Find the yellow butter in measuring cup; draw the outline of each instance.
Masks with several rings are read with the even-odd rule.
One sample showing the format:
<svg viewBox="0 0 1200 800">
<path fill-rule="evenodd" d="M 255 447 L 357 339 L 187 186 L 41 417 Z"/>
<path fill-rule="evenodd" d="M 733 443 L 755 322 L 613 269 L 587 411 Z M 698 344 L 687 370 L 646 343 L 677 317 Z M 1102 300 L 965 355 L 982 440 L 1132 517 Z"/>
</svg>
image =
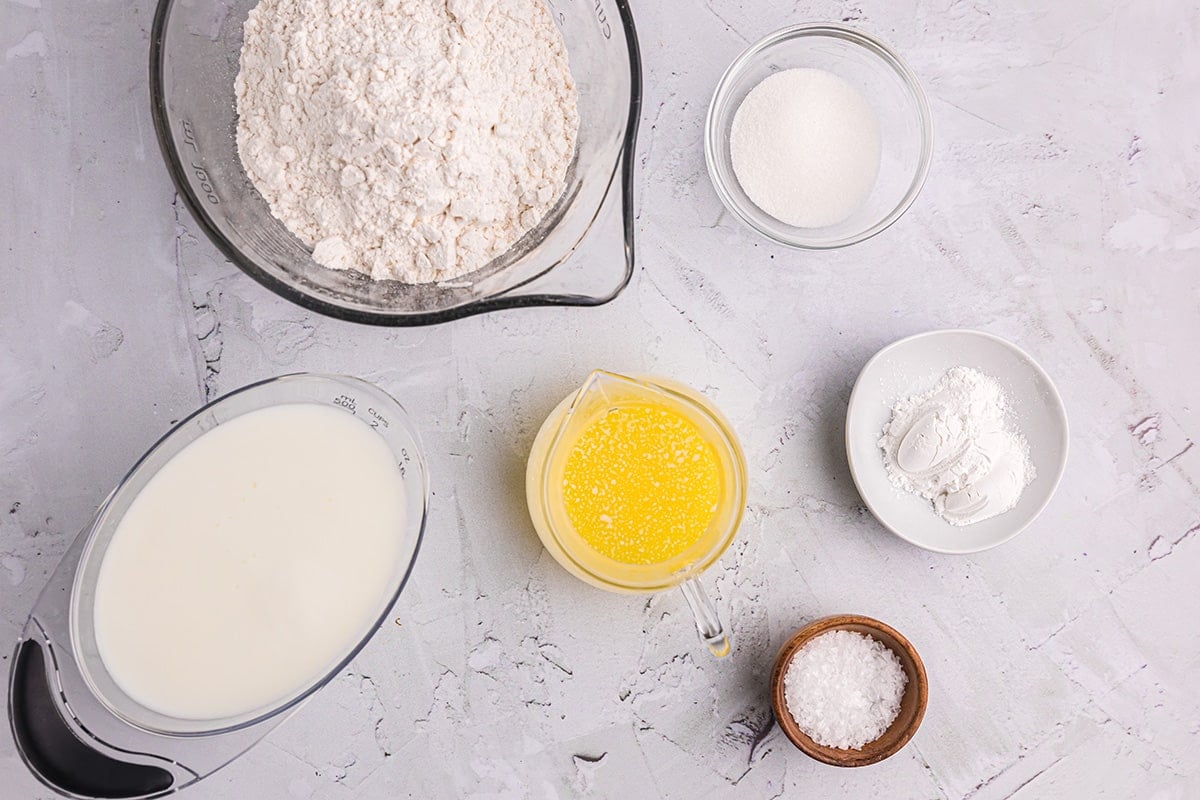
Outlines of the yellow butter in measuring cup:
<svg viewBox="0 0 1200 800">
<path fill-rule="evenodd" d="M 660 379 L 637 379 L 596 370 L 579 390 L 563 400 L 545 421 L 533 445 L 527 468 L 527 498 L 535 530 L 551 555 L 574 576 L 601 588 L 622 592 L 649 592 L 680 585 L 696 618 L 698 633 L 716 656 L 728 654 L 729 638 L 696 577 L 718 559 L 735 536 L 745 504 L 745 465 L 741 449 L 729 425 L 702 395 L 678 384 Z"/>
<path fill-rule="evenodd" d="M 568 520 L 585 543 L 600 554 L 621 563 L 650 565 L 666 563 L 696 544 L 707 530 L 718 507 L 722 481 L 716 451 L 693 422 L 669 409 L 646 402 L 613 405 L 584 427 L 569 448 L 561 482 L 562 499 Z"/>
</svg>

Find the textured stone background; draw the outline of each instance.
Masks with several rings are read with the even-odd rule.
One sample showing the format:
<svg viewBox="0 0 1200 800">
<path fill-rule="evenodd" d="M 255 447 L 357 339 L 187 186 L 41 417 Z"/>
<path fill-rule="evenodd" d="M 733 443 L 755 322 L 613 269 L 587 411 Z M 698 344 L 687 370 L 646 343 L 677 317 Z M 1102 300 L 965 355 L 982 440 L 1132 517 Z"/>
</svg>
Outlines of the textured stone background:
<svg viewBox="0 0 1200 800">
<path fill-rule="evenodd" d="M 168 426 L 207 398 L 273 374 L 312 368 L 360 374 L 397 395 L 423 427 L 436 485 L 428 539 L 395 617 L 346 673 L 254 751 L 189 793 L 189 798 L 600 797 L 766 796 L 964 798 L 1200 797 L 1196 750 L 1200 728 L 1200 400 L 1200 11 L 1194 3 L 1048 2 L 636 2 L 647 76 L 639 163 L 639 272 L 625 294 L 604 309 L 513 311 L 421 330 L 378 330 L 322 319 L 274 297 L 222 259 L 175 200 L 148 119 L 146 72 L 150 0 L 77 3 L 0 0 L 0 643 L 11 642 L 62 551 L 124 470 Z M 537 545 L 523 508 L 522 462 L 540 419 L 592 366 L 680 377 L 711 394 L 741 432 L 751 468 L 751 508 L 738 541 L 707 580 L 737 636 L 734 656 L 718 663 L 700 651 L 678 594 L 622 599 L 575 583 Z M 926 190 L 902 222 L 875 240 L 841 252 L 809 255 L 768 246 L 723 213 L 702 165 L 702 117 L 717 76 L 746 43 L 786 23 L 841 19 L 889 40 L 926 82 L 939 132 L 935 162 Z M 1073 419 L 1071 464 L 1056 498 L 1034 528 L 1004 547 L 972 557 L 938 557 L 892 538 L 864 510 L 845 467 L 840 428 L 852 379 L 875 349 L 906 334 L 952 325 L 981 328 L 1011 339 L 1035 355 L 1056 380 Z M 924 655 L 933 688 L 927 718 L 911 746 L 887 763 L 851 772 L 822 767 L 792 749 L 771 722 L 765 688 L 774 648 L 804 620 L 838 611 L 877 615 L 907 633 Z M 21 766 L 5 727 L 0 734 L 0 796 L 47 797 Z"/>
</svg>

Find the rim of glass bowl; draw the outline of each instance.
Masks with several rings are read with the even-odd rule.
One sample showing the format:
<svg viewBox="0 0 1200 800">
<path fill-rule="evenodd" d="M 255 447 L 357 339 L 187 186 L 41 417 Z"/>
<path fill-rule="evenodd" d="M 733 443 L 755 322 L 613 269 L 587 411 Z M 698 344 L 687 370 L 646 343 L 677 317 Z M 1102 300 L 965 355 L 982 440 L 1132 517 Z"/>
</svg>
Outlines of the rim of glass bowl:
<svg viewBox="0 0 1200 800">
<path fill-rule="evenodd" d="M 643 77 L 639 44 L 628 0 L 614 0 L 626 38 L 630 72 L 630 101 L 622 145 L 612 166 L 605 195 L 583 234 L 575 244 L 541 271 L 493 296 L 473 300 L 455 307 L 433 311 L 403 313 L 345 308 L 280 280 L 261 267 L 226 238 L 208 215 L 204 205 L 189 184 L 183 162 L 171 136 L 164 86 L 164 35 L 174 0 L 158 0 L 151 28 L 149 60 L 149 85 L 151 116 L 163 161 L 179 196 L 202 230 L 227 259 L 265 288 L 289 301 L 314 312 L 345 321 L 391 327 L 405 327 L 429 325 L 503 309 L 544 306 L 598 306 L 610 302 L 629 284 L 634 271 L 634 155 L 642 105 Z M 625 259 L 625 273 L 614 289 L 602 296 L 556 293 L 518 294 L 517 290 L 538 280 L 567 260 L 587 237 L 608 200 L 618 175 L 620 179 L 622 225 Z"/>
<path fill-rule="evenodd" d="M 206 404 L 172 426 L 132 466 L 101 505 L 91 523 L 87 541 L 75 567 L 68 613 L 71 647 L 88 690 L 110 714 L 140 730 L 171 737 L 201 738 L 244 730 L 292 710 L 335 679 L 380 631 L 412 576 L 427 528 L 430 493 L 430 480 L 423 442 L 406 409 L 386 390 L 354 376 L 328 373 L 302 372 L 273 377 L 240 387 Z M 412 442 L 411 467 L 416 469 L 420 483 L 421 507 L 412 511 L 411 518 L 419 514 L 409 560 L 380 613 L 351 648 L 317 678 L 269 706 L 226 717 L 209 720 L 189 720 L 173 718 L 146 707 L 126 695 L 128 703 L 113 700 L 98 684 L 81 639 L 79 617 L 83 610 L 82 591 L 90 581 L 93 592 L 99 567 L 111 538 L 99 544 L 98 535 L 110 525 L 115 501 L 125 492 L 139 493 L 163 465 L 153 467 L 150 462 L 159 450 L 170 446 L 179 434 L 199 424 L 219 406 L 244 404 L 250 396 L 258 400 L 234 416 L 293 402 L 303 402 L 312 385 L 371 393 L 397 411 L 394 422 Z M 107 668 L 97 655 L 95 665 L 107 676 Z M 94 563 L 91 581 L 84 575 Z"/>
<path fill-rule="evenodd" d="M 705 160 L 711 182 L 725 207 L 747 226 L 774 242 L 797 249 L 808 250 L 831 250 L 862 242 L 884 231 L 898 220 L 913 203 L 923 187 L 931 165 L 934 139 L 932 117 L 927 96 L 915 74 L 894 50 L 877 38 L 856 29 L 834 23 L 802 23 L 777 30 L 760 39 L 740 53 L 724 72 L 715 89 L 707 113 L 705 127 Z M 879 221 L 857 234 L 829 240 L 782 236 L 780 232 L 763 227 L 745 211 L 716 169 L 717 156 L 714 141 L 720 135 L 726 115 L 718 116 L 716 111 L 724 102 L 732 80 L 752 62 L 774 46 L 787 40 L 808 37 L 835 38 L 861 47 L 883 61 L 897 73 L 914 99 L 920 122 L 922 141 L 921 152 L 916 171 L 907 191 L 897 206 Z"/>
</svg>

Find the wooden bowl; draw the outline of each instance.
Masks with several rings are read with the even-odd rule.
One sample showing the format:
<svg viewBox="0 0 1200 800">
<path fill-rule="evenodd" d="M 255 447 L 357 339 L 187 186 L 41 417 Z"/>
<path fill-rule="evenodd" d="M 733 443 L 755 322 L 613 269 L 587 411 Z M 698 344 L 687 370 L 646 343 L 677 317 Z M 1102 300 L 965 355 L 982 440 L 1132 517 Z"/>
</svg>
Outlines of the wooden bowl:
<svg viewBox="0 0 1200 800">
<path fill-rule="evenodd" d="M 927 675 L 919 654 L 907 639 L 891 627 L 875 619 L 857 615 L 837 615 L 816 620 L 803 627 L 784 644 L 777 657 L 771 677 L 772 706 L 776 720 L 786 736 L 797 748 L 818 761 L 838 767 L 855 767 L 873 764 L 891 756 L 904 747 L 916 732 L 924 716 L 928 697 Z M 898 715 L 889 728 L 877 739 L 866 744 L 860 750 L 833 748 L 818 744 L 801 730 L 787 709 L 784 690 L 784 675 L 795 653 L 811 639 L 832 630 L 846 630 L 869 635 L 880 641 L 896 654 L 908 678 Z"/>
</svg>

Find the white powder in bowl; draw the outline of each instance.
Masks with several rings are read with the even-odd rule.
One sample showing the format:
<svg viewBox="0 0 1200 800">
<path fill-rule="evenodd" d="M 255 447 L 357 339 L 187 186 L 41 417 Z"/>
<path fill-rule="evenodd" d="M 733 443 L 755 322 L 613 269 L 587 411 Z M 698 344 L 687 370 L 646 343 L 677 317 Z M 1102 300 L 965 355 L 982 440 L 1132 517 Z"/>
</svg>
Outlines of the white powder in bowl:
<svg viewBox="0 0 1200 800">
<path fill-rule="evenodd" d="M 950 524 L 960 526 L 978 522 L 1013 509 L 1035 474 L 1026 438 L 1010 424 L 1009 400 L 997 380 L 977 370 L 962 366 L 949 369 L 930 391 L 897 400 L 879 441 L 887 473 L 893 485 L 931 501 L 936 512 Z"/>
<path fill-rule="evenodd" d="M 247 173 L 277 218 L 313 250 L 313 259 L 329 268 L 358 270 L 376 278 L 418 283 L 450 280 L 476 270 L 503 253 L 541 220 L 563 193 L 579 125 L 576 93 L 563 40 L 543 0 L 262 0 L 247 17 L 236 89 L 238 152 Z"/>
<path fill-rule="evenodd" d="M 803 732 L 819 745 L 844 749 L 860 749 L 866 744 L 879 738 L 897 718 L 908 678 L 896 654 L 876 638 L 852 631 L 833 630 L 813 638 L 794 654 L 784 674 L 784 693 L 787 710 Z"/>
<path fill-rule="evenodd" d="M 730 137 L 731 160 L 736 179 L 751 201 L 772 217 L 795 227 L 816 228 L 841 223 L 860 207 L 874 185 L 879 169 L 881 153 L 880 125 L 877 116 L 862 94 L 842 78 L 822 69 L 802 68 L 782 71 L 768 77 L 748 93 L 734 115 Z"/>
</svg>

